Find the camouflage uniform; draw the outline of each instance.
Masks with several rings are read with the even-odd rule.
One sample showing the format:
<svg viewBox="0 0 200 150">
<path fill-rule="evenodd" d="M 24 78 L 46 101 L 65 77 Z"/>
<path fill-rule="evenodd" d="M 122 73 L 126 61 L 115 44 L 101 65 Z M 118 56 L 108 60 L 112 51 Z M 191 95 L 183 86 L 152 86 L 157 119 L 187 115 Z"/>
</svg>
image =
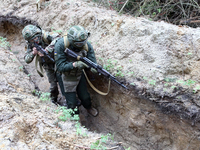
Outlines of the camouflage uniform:
<svg viewBox="0 0 200 150">
<path fill-rule="evenodd" d="M 44 68 L 50 84 L 50 92 L 51 100 L 57 102 L 57 98 L 59 93 L 58 90 L 57 82 L 55 72 L 55 63 L 54 63 L 47 58 L 46 56 L 41 57 L 40 58 L 38 54 L 36 55 L 33 54 L 33 47 L 34 47 L 33 43 L 29 42 L 28 40 L 29 34 L 33 34 L 35 33 L 37 34 L 31 37 L 33 38 L 37 36 L 41 33 L 41 38 L 42 38 L 39 44 L 40 45 L 45 49 L 48 50 L 48 54 L 52 57 L 54 57 L 54 46 L 56 41 L 60 38 L 59 34 L 55 33 L 51 34 L 50 33 L 40 29 L 35 27 L 37 26 L 29 25 L 23 29 L 22 33 L 27 43 L 26 45 L 27 49 L 27 50 L 24 57 L 26 63 L 28 63 L 28 64 L 32 62 L 35 56 L 36 56 L 36 61 L 38 61 L 40 66 L 41 65 Z M 26 35 L 27 33 L 27 36 Z"/>
<path fill-rule="evenodd" d="M 86 109 L 91 109 L 91 99 L 90 95 L 87 90 L 86 80 L 84 75 L 81 69 L 75 68 L 72 63 L 77 61 L 72 58 L 67 56 L 64 52 L 65 48 L 65 43 L 64 38 L 61 38 L 56 42 L 55 47 L 55 51 L 54 55 L 56 63 L 56 66 L 59 72 L 62 72 L 62 77 L 64 85 L 65 93 L 66 98 L 68 107 L 74 109 L 76 106 L 77 101 L 76 97 L 76 93 L 82 104 Z M 72 50 L 79 55 L 82 56 L 86 57 L 95 63 L 96 63 L 96 60 L 94 51 L 92 46 L 87 40 L 89 34 L 84 32 L 85 30 L 80 27 L 82 26 L 73 26 L 69 31 L 67 35 L 68 37 L 69 44 L 68 48 Z M 84 46 L 80 47 L 77 47 L 74 43 L 75 41 L 79 42 L 83 41 Z M 72 38 L 69 36 L 76 36 L 79 38 Z M 85 47 L 86 45 L 87 49 Z"/>
</svg>

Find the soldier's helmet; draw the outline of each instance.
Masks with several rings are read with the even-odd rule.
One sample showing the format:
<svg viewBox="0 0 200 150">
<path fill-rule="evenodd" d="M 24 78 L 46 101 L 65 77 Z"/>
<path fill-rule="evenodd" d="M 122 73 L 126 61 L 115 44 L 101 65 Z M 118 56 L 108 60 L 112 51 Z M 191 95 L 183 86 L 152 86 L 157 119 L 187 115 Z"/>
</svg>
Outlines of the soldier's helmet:
<svg viewBox="0 0 200 150">
<path fill-rule="evenodd" d="M 29 41 L 29 42 L 33 39 L 37 37 L 41 40 L 42 32 L 42 30 L 38 27 L 34 25 L 27 25 L 27 27 L 26 25 L 22 31 L 22 34 L 25 40 Z"/>
<path fill-rule="evenodd" d="M 78 25 L 71 27 L 68 32 L 67 35 L 68 39 L 70 43 L 71 44 L 75 47 L 80 48 L 84 46 L 87 42 L 87 40 L 90 35 L 90 33 L 89 32 L 85 30 L 85 28 L 79 25 Z"/>
</svg>

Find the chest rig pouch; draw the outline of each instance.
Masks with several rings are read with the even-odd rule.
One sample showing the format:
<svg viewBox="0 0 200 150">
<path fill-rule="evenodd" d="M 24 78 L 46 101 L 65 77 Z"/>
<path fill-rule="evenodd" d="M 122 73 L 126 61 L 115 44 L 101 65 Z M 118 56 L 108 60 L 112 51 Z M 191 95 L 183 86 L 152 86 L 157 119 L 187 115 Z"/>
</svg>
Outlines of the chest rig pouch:
<svg viewBox="0 0 200 150">
<path fill-rule="evenodd" d="M 80 71 L 78 68 L 74 68 L 68 72 L 68 75 L 75 76 L 80 76 L 82 72 L 82 68 Z M 82 57 L 86 57 L 87 55 L 87 51 L 83 50 L 82 50 L 78 52 L 74 51 L 78 56 Z M 67 61 L 69 62 L 73 62 L 78 61 L 76 59 L 69 56 L 67 56 Z"/>
</svg>

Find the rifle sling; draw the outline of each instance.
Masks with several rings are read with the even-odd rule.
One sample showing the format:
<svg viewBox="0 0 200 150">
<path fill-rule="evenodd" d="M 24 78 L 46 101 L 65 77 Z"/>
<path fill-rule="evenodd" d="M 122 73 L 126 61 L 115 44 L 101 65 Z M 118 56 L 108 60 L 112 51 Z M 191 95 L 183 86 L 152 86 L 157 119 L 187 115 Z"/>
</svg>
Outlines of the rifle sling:
<svg viewBox="0 0 200 150">
<path fill-rule="evenodd" d="M 35 62 L 35 66 L 38 74 L 42 77 L 44 77 L 44 73 L 41 63 L 39 63 L 40 69 L 41 71 L 38 70 L 38 67 L 39 55 L 36 55 Z"/>
<path fill-rule="evenodd" d="M 93 90 L 100 94 L 100 95 L 104 95 L 104 96 L 108 94 L 110 90 L 110 78 L 109 80 L 108 89 L 106 93 L 103 92 L 94 87 L 94 85 L 92 84 L 87 76 L 86 72 L 83 70 L 85 76 L 87 81 Z"/>
</svg>

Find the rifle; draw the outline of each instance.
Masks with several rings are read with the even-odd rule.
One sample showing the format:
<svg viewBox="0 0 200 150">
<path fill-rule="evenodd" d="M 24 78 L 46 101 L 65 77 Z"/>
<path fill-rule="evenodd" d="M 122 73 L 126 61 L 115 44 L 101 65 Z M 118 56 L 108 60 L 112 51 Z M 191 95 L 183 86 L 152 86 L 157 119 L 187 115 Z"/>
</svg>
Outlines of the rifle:
<svg viewBox="0 0 200 150">
<path fill-rule="evenodd" d="M 86 57 L 82 57 L 78 55 L 74 52 L 71 50 L 67 48 L 66 48 L 64 52 L 69 56 L 76 59 L 81 61 L 88 65 L 90 67 L 96 69 L 99 74 L 101 74 L 117 83 L 118 84 L 126 89 L 128 89 L 125 85 L 116 80 L 116 78 L 107 71 L 106 70 L 102 68 L 103 67 L 93 62 L 87 58 Z"/>
<path fill-rule="evenodd" d="M 44 55 L 45 56 L 47 56 L 54 64 L 55 61 L 43 48 L 39 45 L 35 43 L 34 42 L 34 47 L 36 47 L 37 51 L 38 51 Z M 44 60 L 42 58 L 42 60 L 44 64 Z"/>
</svg>

